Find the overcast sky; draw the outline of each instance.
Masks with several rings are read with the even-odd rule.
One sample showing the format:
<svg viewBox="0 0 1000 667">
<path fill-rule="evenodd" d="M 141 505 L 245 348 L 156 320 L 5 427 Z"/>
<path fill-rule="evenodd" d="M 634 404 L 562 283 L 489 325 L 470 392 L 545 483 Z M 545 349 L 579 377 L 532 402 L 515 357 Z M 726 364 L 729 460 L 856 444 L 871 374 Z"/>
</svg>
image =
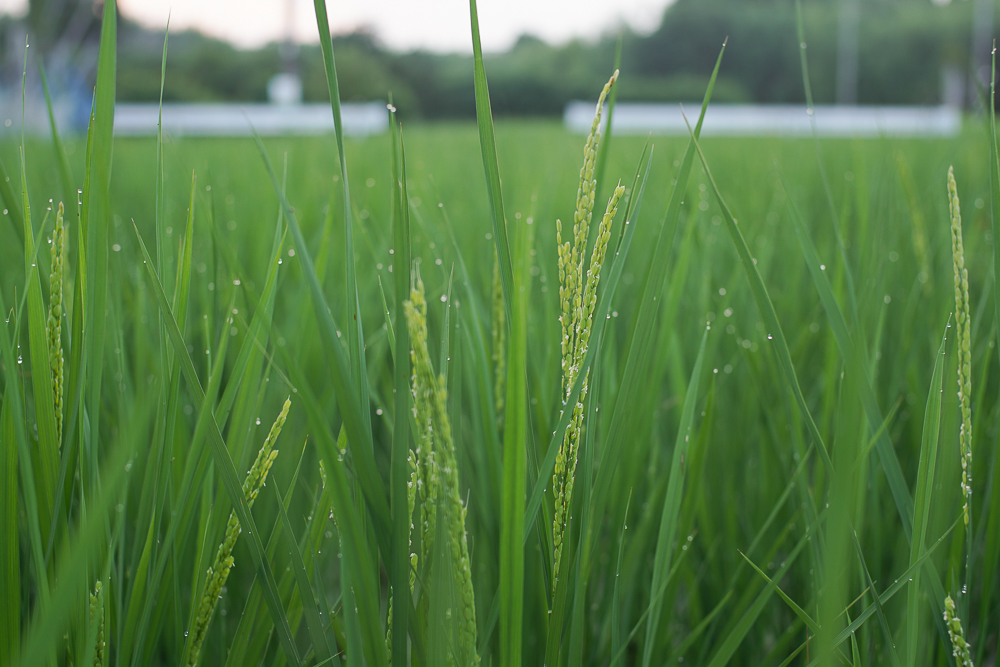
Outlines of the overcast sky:
<svg viewBox="0 0 1000 667">
<path fill-rule="evenodd" d="M 592 38 L 624 22 L 640 32 L 656 28 L 665 6 L 672 0 L 478 0 L 483 47 L 487 50 L 504 50 L 521 34 L 527 32 L 557 43 L 576 37 Z M 193 28 L 244 47 L 255 47 L 284 37 L 290 28 L 298 42 L 315 42 L 317 36 L 312 0 L 118 0 L 121 13 L 148 27 L 163 27 L 170 13 L 172 29 Z M 372 29 L 387 46 L 399 50 L 423 48 L 439 51 L 471 51 L 468 0 L 328 0 L 327 4 L 332 30 L 343 33 L 362 26 Z M 28 0 L 0 0 L 0 12 L 24 13 Z"/>
</svg>

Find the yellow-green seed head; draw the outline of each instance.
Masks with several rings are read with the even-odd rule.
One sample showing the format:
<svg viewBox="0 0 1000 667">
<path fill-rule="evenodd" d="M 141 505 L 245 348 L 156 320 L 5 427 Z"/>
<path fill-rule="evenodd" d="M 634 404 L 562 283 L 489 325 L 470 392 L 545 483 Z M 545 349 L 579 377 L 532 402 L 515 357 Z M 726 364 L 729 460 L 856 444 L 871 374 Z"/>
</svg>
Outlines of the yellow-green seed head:
<svg viewBox="0 0 1000 667">
<path fill-rule="evenodd" d="M 558 270 L 560 281 L 560 295 L 562 339 L 562 353 L 564 357 L 575 347 L 575 324 L 574 309 L 580 308 L 576 299 L 582 296 L 584 254 L 589 233 L 596 186 L 594 172 L 600 139 L 600 127 L 604 101 L 618 77 L 617 69 L 600 93 L 591 129 L 584 146 L 584 160 L 581 168 L 574 219 L 572 240 L 563 241 L 561 220 L 556 221 L 557 234 Z"/>
<path fill-rule="evenodd" d="M 89 616 L 91 625 L 96 627 L 94 659 L 93 663 L 94 667 L 103 667 L 105 650 L 106 645 L 105 640 L 105 626 L 104 619 L 102 582 L 99 579 L 95 584 L 94 591 L 90 594 L 89 611 Z"/>
<path fill-rule="evenodd" d="M 204 640 L 216 605 L 226 581 L 234 564 L 232 553 L 241 530 L 234 509 L 228 517 L 224 539 L 218 548 L 212 565 L 208 568 L 200 599 L 200 606 L 189 631 L 189 647 L 185 663 L 189 667 L 197 665 Z M 252 507 L 260 490 L 266 482 L 267 475 L 278 453 L 274 446 L 285 422 L 290 408 L 290 399 L 286 399 L 245 480 L 242 489 L 248 506 Z M 325 472 L 321 465 L 321 476 L 325 479 Z"/>
<path fill-rule="evenodd" d="M 944 620 L 947 627 L 953 650 L 953 654 L 959 667 L 973 667 L 973 662 L 971 656 L 971 648 L 965 638 L 961 620 L 958 618 L 955 603 L 950 595 L 945 598 L 945 602 Z"/>
<path fill-rule="evenodd" d="M 416 453 L 417 481 L 421 495 L 422 553 L 420 560 L 425 565 L 423 585 L 427 591 L 431 589 L 428 578 L 430 557 L 433 551 L 437 510 L 440 504 L 446 524 L 446 534 L 454 571 L 454 583 L 460 605 L 459 620 L 459 644 L 455 653 L 461 664 L 477 665 L 475 603 L 465 525 L 466 511 L 461 499 L 457 462 L 447 407 L 447 389 L 443 376 L 435 376 L 427 348 L 426 303 L 423 282 L 415 271 L 409 302 L 403 304 L 412 346 L 414 414 L 418 432 L 418 448 Z"/>
<path fill-rule="evenodd" d="M 619 182 L 611 197 L 597 231 L 589 265 L 585 278 L 583 272 L 584 258 L 596 185 L 593 176 L 597 145 L 600 138 L 598 131 L 604 99 L 617 78 L 617 70 L 602 92 L 590 135 L 584 149 L 585 156 L 575 216 L 573 243 L 561 241 L 561 223 L 557 222 L 557 239 L 559 260 L 562 387 L 564 410 L 588 348 L 601 272 L 611 236 L 610 229 L 625 189 Z M 583 420 L 588 378 L 584 377 L 581 392 L 560 446 L 553 472 L 553 489 L 555 496 L 553 523 L 553 543 L 554 571 L 558 572 L 562 554 L 563 536 L 568 524 L 579 444 L 583 430 Z"/>
<path fill-rule="evenodd" d="M 50 257 L 51 263 L 49 309 L 47 320 L 48 348 L 49 363 L 53 390 L 57 440 L 61 445 L 63 420 L 63 375 L 64 359 L 61 341 L 61 327 L 63 311 L 63 285 L 66 256 L 66 236 L 63 222 L 64 218 L 64 207 L 61 201 L 58 206 L 55 223 L 50 244 Z"/>
<path fill-rule="evenodd" d="M 958 333 L 958 394 L 962 419 L 960 427 L 960 449 L 962 469 L 963 517 L 966 525 L 970 523 L 972 486 L 971 473 L 972 464 L 971 375 L 971 322 L 968 277 L 968 272 L 965 266 L 960 207 L 953 167 L 949 167 L 948 176 L 948 196 L 951 221 L 951 236 L 952 240 L 956 318 Z"/>
</svg>

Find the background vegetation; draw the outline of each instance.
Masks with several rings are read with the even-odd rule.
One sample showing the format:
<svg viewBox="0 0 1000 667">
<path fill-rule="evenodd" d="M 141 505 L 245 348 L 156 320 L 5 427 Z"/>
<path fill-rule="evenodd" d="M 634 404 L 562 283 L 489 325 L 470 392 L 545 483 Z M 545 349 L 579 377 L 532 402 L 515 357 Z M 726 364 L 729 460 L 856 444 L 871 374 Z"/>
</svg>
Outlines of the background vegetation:
<svg viewBox="0 0 1000 667">
<path fill-rule="evenodd" d="M 995 662 L 1000 604 L 1000 382 L 996 371 L 998 208 L 1000 202 L 995 135 L 976 122 L 957 138 L 926 140 L 657 139 L 606 137 L 595 170 L 597 214 L 620 179 L 626 191 L 610 227 L 589 356 L 589 391 L 561 570 L 553 559 L 553 466 L 564 426 L 556 218 L 568 228 L 579 202 L 582 141 L 553 122 L 490 121 L 481 59 L 476 58 L 478 123 L 427 124 L 372 138 L 113 140 L 115 13 L 105 11 L 92 126 L 89 138 L 0 144 L 4 244 L 0 244 L 0 372 L 0 660 L 4 664 L 182 665 L 210 604 L 199 664 L 392 664 L 615 665 L 957 664 L 941 613 L 950 594 L 978 664 Z M 423 444 L 421 407 L 411 414 L 405 311 L 418 271 L 426 288 L 428 356 L 443 391 L 433 427 L 450 424 L 458 503 L 408 502 L 408 454 Z M 970 323 L 972 483 L 971 523 L 963 522 L 955 322 Z M 251 509 L 240 485 L 287 397 L 292 400 L 270 476 Z M 953 165 L 963 214 L 964 259 L 954 254 L 946 179 Z M 47 243 L 59 200 L 67 203 L 65 261 L 57 272 Z M 449 554 L 465 525 L 473 597 L 447 577 L 463 563 Z M 968 270 L 969 313 L 957 317 L 954 275 L 958 261 Z M 223 587 L 205 573 L 221 543 L 233 551 Z M 52 348 L 46 309 L 62 288 L 65 314 Z M 427 546 L 425 511 L 438 517 L 431 560 L 406 561 Z M 473 608 L 475 656 L 465 653 L 464 621 Z M 66 367 L 57 383 L 51 370 L 60 350 Z M 243 530 L 233 543 L 231 516 Z"/>
<path fill-rule="evenodd" d="M 623 28 L 621 99 L 640 101 L 693 101 L 701 98 L 719 46 L 726 35 L 739 56 L 723 63 L 714 99 L 720 102 L 798 103 L 803 100 L 793 0 L 679 0 L 668 7 L 658 28 L 644 36 Z M 961 81 L 969 78 L 973 2 L 964 0 L 939 5 L 927 0 L 866 0 L 860 4 L 858 103 L 867 104 L 935 104 L 941 102 L 943 70 L 953 68 Z M 391 91 L 403 117 L 442 118 L 471 118 L 475 112 L 470 56 L 424 52 L 398 53 L 385 48 L 374 34 L 360 32 L 334 38 L 342 98 L 346 101 L 382 100 Z M 620 31 L 610 26 L 605 36 L 594 42 L 578 41 L 553 46 L 525 34 L 507 52 L 487 54 L 494 112 L 499 115 L 560 116 L 568 100 L 587 99 L 605 83 Z M 164 101 L 267 101 L 267 80 L 287 66 L 282 47 L 275 43 L 256 50 L 243 50 L 196 33 L 174 34 L 164 93 Z M 158 98 L 162 35 L 121 20 L 118 100 L 155 102 Z M 816 102 L 834 101 L 838 31 L 838 1 L 808 0 L 802 2 Z M 325 101 L 327 92 L 319 46 L 298 46 L 296 60 L 307 101 Z M 23 28 L 12 26 L 0 31 L 1 52 L 16 54 L 23 43 Z M 81 50 L 95 52 L 97 27 L 75 29 Z M 40 10 L 42 34 L 58 30 L 50 16 Z M 21 69 L 17 57 L 7 60 L 7 77 L 15 80 Z M 41 52 L 65 48 L 42 41 Z M 1000 7 L 993 14 L 1000 21 Z"/>
</svg>

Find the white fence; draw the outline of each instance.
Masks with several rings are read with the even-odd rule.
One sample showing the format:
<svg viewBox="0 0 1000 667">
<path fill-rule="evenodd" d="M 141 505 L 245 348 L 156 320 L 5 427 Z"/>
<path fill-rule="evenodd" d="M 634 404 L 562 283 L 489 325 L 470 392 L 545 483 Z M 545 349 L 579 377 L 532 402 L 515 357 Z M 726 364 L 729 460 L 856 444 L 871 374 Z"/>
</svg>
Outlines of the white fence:
<svg viewBox="0 0 1000 667">
<path fill-rule="evenodd" d="M 961 110 L 954 107 L 816 106 L 814 112 L 817 135 L 829 137 L 921 136 L 954 136 L 961 130 Z M 702 130 L 702 135 L 755 136 L 808 136 L 812 133 L 810 117 L 805 106 L 789 105 L 709 105 Z M 688 134 L 681 104 L 657 104 L 617 103 L 614 110 L 613 131 L 618 134 Z M 596 106 L 591 102 L 572 102 L 566 106 L 564 117 L 566 127 L 575 133 L 588 133 L 593 119 Z M 700 103 L 683 104 L 683 112 L 693 127 L 700 111 Z"/>
<path fill-rule="evenodd" d="M 251 127 L 263 136 L 283 135 L 314 135 L 334 132 L 334 125 L 330 104 L 308 104 L 288 105 L 266 104 L 164 104 L 162 111 L 163 132 L 173 135 L 204 136 L 246 136 L 252 133 Z M 384 132 L 389 128 L 385 103 L 373 102 L 358 104 L 345 103 L 340 107 L 345 135 L 364 136 Z M 114 131 L 117 136 L 134 136 L 151 135 L 156 134 L 159 110 L 158 104 L 137 104 L 121 103 L 116 105 Z"/>
</svg>

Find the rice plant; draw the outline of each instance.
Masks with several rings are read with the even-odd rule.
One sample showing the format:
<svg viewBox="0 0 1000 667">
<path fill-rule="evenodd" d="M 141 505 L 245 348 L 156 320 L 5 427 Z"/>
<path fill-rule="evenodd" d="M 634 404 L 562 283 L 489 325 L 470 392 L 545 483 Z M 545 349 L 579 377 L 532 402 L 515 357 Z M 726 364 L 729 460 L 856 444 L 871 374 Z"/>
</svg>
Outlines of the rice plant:
<svg viewBox="0 0 1000 667">
<path fill-rule="evenodd" d="M 722 61 L 741 45 L 722 46 L 687 137 L 618 137 L 605 122 L 629 68 L 608 62 L 611 80 L 594 82 L 595 118 L 588 137 L 573 136 L 551 121 L 493 120 L 475 2 L 470 2 L 476 125 L 413 123 L 390 103 L 386 136 L 345 137 L 326 3 L 314 2 L 335 131 L 333 137 L 228 139 L 114 137 L 117 8 L 105 2 L 94 102 L 87 134 L 0 142 L 1 235 L 0 311 L 0 665 L 593 665 L 988 665 L 996 662 L 1000 517 L 996 332 L 1000 301 L 1000 170 L 993 118 L 949 139 L 796 139 L 701 136 Z M 808 73 L 804 28 L 796 38 Z"/>
</svg>

